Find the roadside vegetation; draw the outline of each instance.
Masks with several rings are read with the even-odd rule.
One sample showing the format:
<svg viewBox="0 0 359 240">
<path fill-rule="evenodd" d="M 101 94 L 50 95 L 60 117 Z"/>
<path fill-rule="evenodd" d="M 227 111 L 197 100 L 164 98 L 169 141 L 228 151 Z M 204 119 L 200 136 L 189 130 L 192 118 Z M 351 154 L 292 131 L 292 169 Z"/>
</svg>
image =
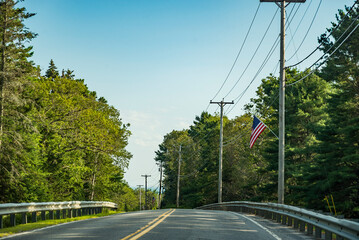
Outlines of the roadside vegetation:
<svg viewBox="0 0 359 240">
<path fill-rule="evenodd" d="M 286 103 L 285 204 L 330 212 L 335 204 L 338 213 L 350 218 L 359 218 L 359 65 L 359 32 L 355 30 L 348 40 L 343 43 L 337 51 L 333 52 L 348 34 L 359 24 L 358 15 L 359 8 L 357 3 L 351 12 L 347 6 L 345 10 L 339 10 L 335 21 L 318 40 L 322 52 L 333 55 L 329 58 L 323 57 L 324 64 L 302 81 L 296 82 L 309 74 L 311 70 L 301 71 L 295 68 L 286 69 Z M 256 96 L 245 107 L 245 113 L 232 119 L 224 118 L 223 179 L 223 201 L 254 201 L 277 202 L 278 139 L 268 130 L 264 130 L 252 149 L 248 148 L 254 114 L 258 117 L 276 133 L 278 133 L 278 96 L 279 78 L 271 75 L 263 79 L 256 92 Z M 180 206 L 191 208 L 206 204 L 217 202 L 218 176 L 218 164 L 220 115 L 204 112 L 197 116 L 189 128 L 166 134 L 156 153 L 156 161 L 164 166 L 164 193 L 163 206 L 173 206 L 176 202 L 179 155 L 181 154 L 180 195 Z"/>
<path fill-rule="evenodd" d="M 83 200 L 108 201 L 117 203 L 120 210 L 132 210 L 139 209 L 137 196 L 124 180 L 124 170 L 127 166 L 132 156 L 126 149 L 130 135 L 129 124 L 124 122 L 121 118 L 120 111 L 111 106 L 104 97 L 98 96 L 96 92 L 89 89 L 85 84 L 85 80 L 76 78 L 74 71 L 68 69 L 58 70 L 54 62 L 49 58 L 49 67 L 43 74 L 38 66 L 30 60 L 34 50 L 29 43 L 38 35 L 25 27 L 25 23 L 28 18 L 34 17 L 34 13 L 28 13 L 26 9 L 18 6 L 21 1 L 7 0 L 0 0 L 0 7 L 0 189 L 0 203 L 38 202 Z"/>
</svg>

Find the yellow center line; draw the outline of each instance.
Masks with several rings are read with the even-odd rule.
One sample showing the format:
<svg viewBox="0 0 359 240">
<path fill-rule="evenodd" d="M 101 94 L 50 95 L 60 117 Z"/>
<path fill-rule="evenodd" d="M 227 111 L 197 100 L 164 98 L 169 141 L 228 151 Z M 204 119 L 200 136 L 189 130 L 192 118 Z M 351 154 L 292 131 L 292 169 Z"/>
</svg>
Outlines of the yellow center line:
<svg viewBox="0 0 359 240">
<path fill-rule="evenodd" d="M 175 211 L 175 209 L 173 210 L 170 209 L 170 210 L 162 214 L 150 222 L 145 226 L 141 228 L 135 232 L 121 239 L 122 240 L 126 240 L 130 238 L 130 240 L 134 240 L 137 239 L 145 234 L 151 230 L 155 227 L 170 215 Z"/>
</svg>

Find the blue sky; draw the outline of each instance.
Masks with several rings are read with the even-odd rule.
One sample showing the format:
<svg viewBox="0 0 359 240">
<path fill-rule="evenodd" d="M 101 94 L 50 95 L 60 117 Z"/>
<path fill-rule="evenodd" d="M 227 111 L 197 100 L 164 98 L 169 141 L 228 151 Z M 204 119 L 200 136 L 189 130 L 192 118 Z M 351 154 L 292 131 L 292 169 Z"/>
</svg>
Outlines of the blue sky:
<svg viewBox="0 0 359 240">
<path fill-rule="evenodd" d="M 150 174 L 149 187 L 158 187 L 159 173 L 154 161 L 155 153 L 165 134 L 175 129 L 180 130 L 188 127 L 197 115 L 207 108 L 209 102 L 222 84 L 232 65 L 259 4 L 259 0 L 113 0 L 27 0 L 22 3 L 28 11 L 38 14 L 25 22 L 31 31 L 40 34 L 31 43 L 34 47 L 33 61 L 45 71 L 52 58 L 59 69 L 73 69 L 76 77 L 84 79 L 89 88 L 105 98 L 120 111 L 123 122 L 131 124 L 131 133 L 128 149 L 134 156 L 124 178 L 132 187 L 145 182 L 140 174 Z M 227 94 L 244 70 L 260 41 L 278 7 L 273 3 L 261 3 L 251 32 L 235 67 L 226 84 L 215 101 L 219 101 Z M 353 4 L 355 0 L 322 0 L 317 16 L 302 46 L 297 53 L 287 64 L 292 64 L 309 54 L 317 45 L 317 39 L 335 18 L 338 9 Z M 299 7 L 287 32 L 287 57 L 292 56 L 307 31 L 321 0 L 308 0 L 303 4 L 290 4 L 287 8 L 288 15 L 294 6 L 293 13 Z M 238 84 L 225 100 L 229 101 L 237 97 L 251 81 L 279 33 L 279 11 L 268 33 L 247 71 L 243 75 Z M 278 47 L 266 66 L 254 81 L 244 97 L 228 115 L 230 119 L 243 113 L 242 108 L 253 95 L 261 80 L 275 70 L 279 59 Z M 302 70 L 310 65 L 319 57 L 319 53 L 298 67 Z M 216 106 L 211 105 L 208 112 L 214 113 Z M 294 41 L 289 42 L 297 27 L 298 31 L 294 37 Z M 304 15 L 303 21 L 298 25 Z"/>
</svg>

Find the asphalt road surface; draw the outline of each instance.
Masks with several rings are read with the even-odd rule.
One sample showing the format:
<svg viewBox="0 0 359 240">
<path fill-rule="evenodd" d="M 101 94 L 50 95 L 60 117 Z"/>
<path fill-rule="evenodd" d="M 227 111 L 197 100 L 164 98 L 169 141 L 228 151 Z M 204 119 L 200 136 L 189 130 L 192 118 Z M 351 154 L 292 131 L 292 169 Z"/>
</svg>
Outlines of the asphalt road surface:
<svg viewBox="0 0 359 240">
<path fill-rule="evenodd" d="M 221 211 L 171 209 L 170 209 L 153 211 L 145 211 L 114 215 L 106 217 L 86 220 L 53 226 L 13 236 L 7 237 L 5 239 L 38 240 L 63 239 L 74 239 L 78 240 L 82 239 L 131 240 L 139 239 L 144 240 L 175 239 L 211 239 L 215 240 L 222 239 L 229 240 L 233 239 L 254 240 L 269 239 L 267 240 L 280 239 L 291 240 L 312 239 L 295 230 L 259 217 L 252 215 Z"/>
</svg>

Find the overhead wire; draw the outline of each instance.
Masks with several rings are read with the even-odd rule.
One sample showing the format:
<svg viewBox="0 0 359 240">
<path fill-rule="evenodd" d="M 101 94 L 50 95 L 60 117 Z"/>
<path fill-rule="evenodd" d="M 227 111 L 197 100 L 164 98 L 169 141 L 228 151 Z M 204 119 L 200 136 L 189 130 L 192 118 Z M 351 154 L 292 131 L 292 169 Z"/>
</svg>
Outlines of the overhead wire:
<svg viewBox="0 0 359 240">
<path fill-rule="evenodd" d="M 237 96 L 234 100 L 236 103 L 224 114 L 229 114 L 236 106 L 238 103 L 242 98 L 251 85 L 266 65 L 273 54 L 279 43 L 279 34 L 272 46 L 264 60 L 253 78 L 249 84 L 243 92 Z M 294 4 L 289 14 L 288 15 L 288 19 L 289 19 L 286 25 L 286 28 L 288 28 L 298 11 L 299 7 L 297 7 L 295 12 L 294 13 L 293 17 L 291 17 L 296 5 Z"/>
<path fill-rule="evenodd" d="M 261 5 L 261 2 L 259 2 L 258 6 L 255 13 L 248 30 L 241 46 L 231 67 L 223 83 L 220 88 L 217 92 L 212 99 L 212 100 L 217 97 L 217 96 L 224 86 L 233 70 L 235 66 L 242 51 L 252 27 L 255 20 L 258 12 Z"/>
<path fill-rule="evenodd" d="M 354 7 L 358 2 L 359 1 L 355 1 L 355 2 L 350 9 L 346 14 L 336 26 L 333 30 L 329 32 L 325 39 L 329 39 L 329 38 L 333 33 L 334 32 L 339 28 L 348 15 L 353 9 Z M 306 60 L 313 55 L 316 51 L 320 49 L 320 48 L 323 44 L 324 41 L 322 41 L 322 43 L 315 48 L 312 52 L 300 61 L 295 64 L 293 64 L 285 68 L 291 68 L 296 66 L 300 64 Z"/>
<path fill-rule="evenodd" d="M 308 77 L 312 74 L 330 58 L 344 43 L 354 32 L 359 26 L 359 22 L 354 28 L 346 37 L 334 50 L 334 51 L 327 56 L 326 60 L 321 63 L 305 76 L 298 80 L 292 83 L 285 85 L 287 86 L 291 86 L 298 83 L 298 82 L 302 81 Z M 307 69 L 307 70 L 314 66 L 317 63 L 322 59 L 324 58 L 324 57 L 328 52 L 328 51 L 320 57 L 317 61 L 308 68 Z M 357 20 L 359 16 L 358 14 L 358 17 L 355 19 Z M 351 27 L 353 23 L 354 23 L 354 20 L 353 22 L 351 25 Z M 331 49 L 334 45 L 330 48 Z M 347 31 L 349 29 L 348 27 Z M 342 36 L 344 35 L 343 33 Z"/>
<path fill-rule="evenodd" d="M 293 55 L 286 60 L 289 61 L 295 56 L 298 51 L 302 46 L 306 38 L 307 37 L 310 30 L 315 20 L 317 15 L 322 2 L 322 0 L 320 0 L 320 1 L 317 8 L 313 18 L 306 32 L 306 34 L 305 34 L 303 39 Z"/>
<path fill-rule="evenodd" d="M 246 132 L 243 133 L 243 132 L 231 138 L 231 139 L 224 142 L 223 145 L 224 146 L 228 145 L 234 142 L 240 138 L 245 134 L 251 130 L 249 127 Z M 265 110 L 263 114 L 264 115 L 266 115 L 268 111 L 270 108 L 278 98 L 279 96 L 279 90 L 276 95 L 275 94 L 273 98 L 272 96 L 272 100 Z M 244 127 L 246 127 L 252 122 L 247 122 Z"/>
<path fill-rule="evenodd" d="M 342 45 L 354 32 L 359 26 L 359 22 L 357 25 L 347 36 L 335 49 L 327 58 L 328 60 Z M 291 86 L 303 80 L 308 77 L 321 66 L 327 61 L 323 61 L 323 62 L 318 65 L 320 66 L 318 66 L 305 76 L 298 80 L 290 84 L 285 85 L 287 86 Z M 247 132 L 243 133 L 242 133 L 236 136 L 230 140 L 224 143 L 224 147 L 225 146 L 235 141 L 244 135 Z M 317 61 L 308 68 L 306 69 L 309 69 L 319 62 L 320 60 L 324 58 L 325 55 L 333 48 L 335 44 L 333 44 Z M 348 28 L 344 31 L 340 37 L 339 37 L 337 42 L 341 39 L 352 26 L 356 21 L 359 17 L 358 15 L 352 22 Z M 268 106 L 267 111 L 270 107 L 279 96 L 279 93 L 278 92 L 276 96 L 273 100 L 272 103 Z M 352 6 L 351 10 L 353 8 L 356 3 Z M 242 92 L 240 96 L 244 96 Z M 230 110 L 231 111 L 233 108 Z"/>
<path fill-rule="evenodd" d="M 264 60 L 261 65 L 257 71 L 255 75 L 242 93 L 237 96 L 234 101 L 235 101 L 235 104 L 224 114 L 229 114 L 236 106 L 242 98 L 254 81 L 263 69 L 275 51 L 278 45 L 279 41 L 279 35 L 276 40 L 274 42 L 272 46 Z"/>
<path fill-rule="evenodd" d="M 258 51 L 266 36 L 274 20 L 276 15 L 277 15 L 279 9 L 277 9 L 272 18 L 261 40 L 255 51 L 252 56 L 249 62 L 240 76 L 234 85 L 230 90 L 224 97 L 225 98 L 232 92 L 239 82 L 245 73 L 252 62 Z"/>
</svg>

